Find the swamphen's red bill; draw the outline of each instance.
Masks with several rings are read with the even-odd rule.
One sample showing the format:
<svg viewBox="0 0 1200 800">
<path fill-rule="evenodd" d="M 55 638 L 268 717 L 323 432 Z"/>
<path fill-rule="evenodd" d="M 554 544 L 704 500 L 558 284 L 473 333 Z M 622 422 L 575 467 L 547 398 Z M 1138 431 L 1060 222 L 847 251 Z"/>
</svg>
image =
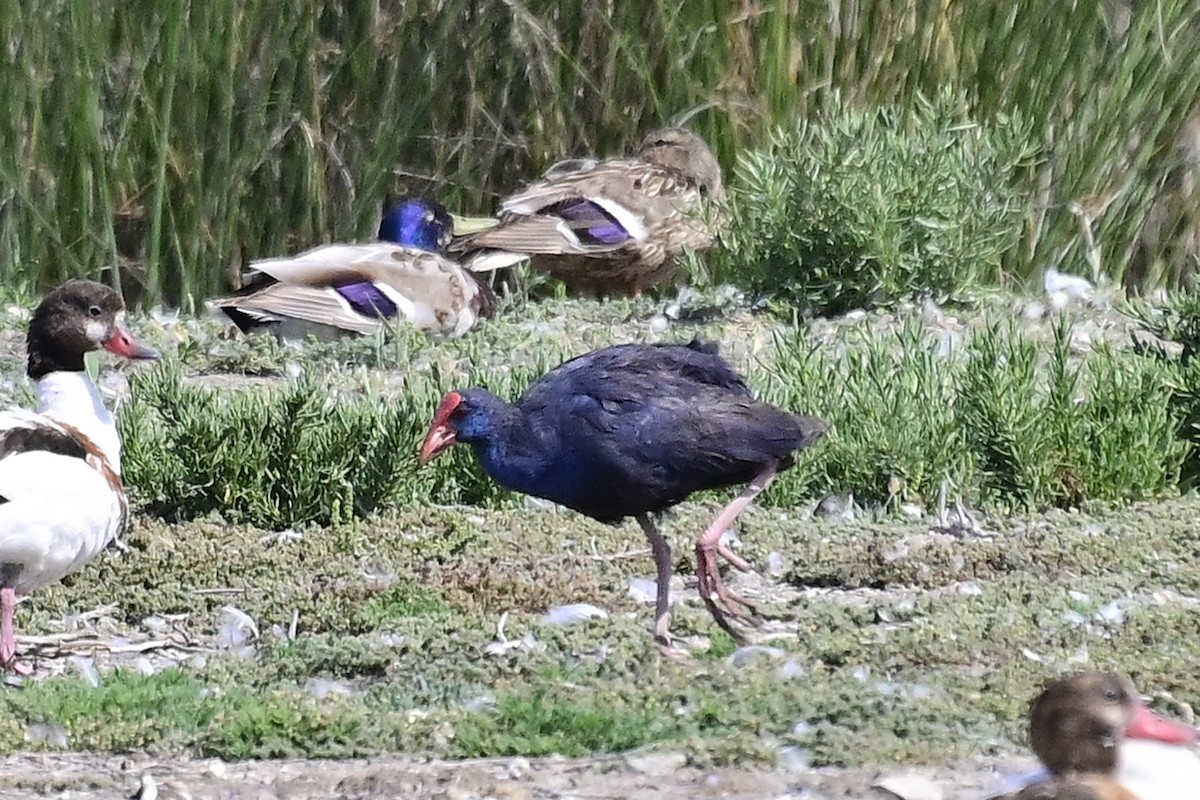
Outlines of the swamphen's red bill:
<svg viewBox="0 0 1200 800">
<path fill-rule="evenodd" d="M 450 392 L 444 397 L 435 414 L 433 422 L 424 440 L 419 459 L 420 463 L 424 464 L 433 459 L 451 447 L 457 442 L 456 433 L 449 420 L 451 415 L 463 400 L 459 392 Z"/>
<path fill-rule="evenodd" d="M 153 360 L 158 359 L 159 355 L 156 351 L 142 344 L 132 337 L 128 330 L 118 322 L 107 339 L 101 343 L 103 348 L 115 354 L 131 360 Z"/>
<path fill-rule="evenodd" d="M 1130 738 L 1148 739 L 1173 744 L 1188 745 L 1197 741 L 1198 731 L 1193 727 L 1157 714 L 1139 702 L 1132 721 L 1126 731 L 1126 735 Z"/>
</svg>

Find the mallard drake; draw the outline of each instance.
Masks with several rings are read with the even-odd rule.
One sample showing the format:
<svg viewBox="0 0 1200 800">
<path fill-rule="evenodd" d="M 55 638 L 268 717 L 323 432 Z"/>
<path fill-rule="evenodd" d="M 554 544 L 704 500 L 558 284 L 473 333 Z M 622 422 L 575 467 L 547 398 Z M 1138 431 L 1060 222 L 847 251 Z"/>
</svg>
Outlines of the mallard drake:
<svg viewBox="0 0 1200 800">
<path fill-rule="evenodd" d="M 405 319 L 419 329 L 433 335 L 456 337 L 467 333 L 481 317 L 490 317 L 495 311 L 495 293 L 471 273 L 439 253 L 454 234 L 455 220 L 442 205 L 432 200 L 410 197 L 397 202 L 383 215 L 378 232 L 379 241 L 373 243 L 324 245 L 292 257 L 252 261 L 241 289 L 209 302 L 245 332 L 265 327 L 286 338 L 311 332 L 336 336 L 346 332 L 366 334 L 378 331 L 388 320 Z"/>
<path fill-rule="evenodd" d="M 1197 729 L 1150 712 L 1127 677 L 1113 673 L 1083 672 L 1053 683 L 1034 700 L 1030 717 L 1030 745 L 1049 775 L 1031 780 L 1014 792 L 994 797 L 990 800 L 1183 800 L 1194 797 L 1200 778 L 1200 760 L 1190 746 L 1197 741 Z"/>
<path fill-rule="evenodd" d="M 679 277 L 676 255 L 684 248 L 698 250 L 710 247 L 714 237 L 704 222 L 691 216 L 705 197 L 718 198 L 723 194 L 721 168 L 703 139 L 684 129 L 671 127 L 652 132 L 643 140 L 633 157 L 603 160 L 571 159 L 554 164 L 538 181 L 501 201 L 499 225 L 451 243 L 450 252 L 464 252 L 463 264 L 475 272 L 501 269 L 529 259 L 533 268 L 550 273 L 574 290 L 636 294 Z"/>
<path fill-rule="evenodd" d="M 0 413 L 0 668 L 26 674 L 30 668 L 17 662 L 13 618 L 17 593 L 26 594 L 75 572 L 97 556 L 125 527 L 127 503 L 121 476 L 121 445 L 115 421 L 85 368 L 84 354 L 102 348 L 130 360 L 155 359 L 158 354 L 135 341 L 125 329 L 123 303 L 117 291 L 93 281 L 72 279 L 45 297 L 34 313 L 27 328 L 27 375 L 35 385 L 37 412 L 17 408 Z"/>
</svg>

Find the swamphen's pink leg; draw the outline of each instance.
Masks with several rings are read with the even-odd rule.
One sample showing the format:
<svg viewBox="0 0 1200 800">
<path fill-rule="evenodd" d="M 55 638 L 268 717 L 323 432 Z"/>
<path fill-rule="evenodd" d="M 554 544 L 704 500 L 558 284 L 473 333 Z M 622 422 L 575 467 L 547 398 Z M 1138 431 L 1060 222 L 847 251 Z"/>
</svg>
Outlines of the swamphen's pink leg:
<svg viewBox="0 0 1200 800">
<path fill-rule="evenodd" d="M 32 672 L 32 668 L 16 661 L 16 647 L 14 629 L 14 616 L 16 600 L 14 588 L 0 588 L 0 670 L 10 670 L 19 675 L 27 675 Z"/>
<path fill-rule="evenodd" d="M 696 543 L 698 587 L 700 595 L 710 613 L 719 626 L 740 644 L 745 642 L 744 637 L 730 625 L 727 615 L 747 624 L 758 625 L 757 620 L 731 607 L 735 604 L 743 606 L 751 612 L 755 611 L 752 605 L 725 587 L 719 572 L 716 555 L 720 554 L 736 567 L 744 571 L 750 569 L 749 564 L 720 543 L 721 536 L 759 493 L 763 491 L 774 479 L 776 472 L 775 467 L 768 467 L 753 479 L 743 492 L 724 509 L 705 532 L 698 538 Z M 722 609 L 714 599 L 714 595 L 725 603 L 726 608 Z"/>
<path fill-rule="evenodd" d="M 638 514 L 637 518 L 651 546 L 657 570 L 655 622 L 655 639 L 663 655 L 674 658 L 680 654 L 672 646 L 672 638 L 669 631 L 670 617 L 669 600 L 670 580 L 672 572 L 671 547 L 647 514 Z"/>
</svg>

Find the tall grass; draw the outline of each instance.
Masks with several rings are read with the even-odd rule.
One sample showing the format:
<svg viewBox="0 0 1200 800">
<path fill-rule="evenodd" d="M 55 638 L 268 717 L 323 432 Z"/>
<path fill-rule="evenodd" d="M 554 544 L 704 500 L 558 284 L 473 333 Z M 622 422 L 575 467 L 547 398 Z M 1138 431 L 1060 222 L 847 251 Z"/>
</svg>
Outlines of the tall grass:
<svg viewBox="0 0 1200 800">
<path fill-rule="evenodd" d="M 260 0 L 131 0 L 113 7 L 77 0 L 12 0 L 0 5 L 0 93 L 8 102 L 0 123 L 0 263 L 6 281 L 41 286 L 119 262 L 134 295 L 189 304 L 222 288 L 243 259 L 293 249 L 336 236 L 367 236 L 388 191 L 432 190 L 470 211 L 489 211 L 495 196 L 566 153 L 620 151 L 649 127 L 683 116 L 712 143 L 727 168 L 741 148 L 765 142 L 770 129 L 821 107 L 833 88 L 860 104 L 911 104 L 917 95 L 948 86 L 967 95 L 973 116 L 983 121 L 1016 108 L 1037 122 L 1045 157 L 1023 177 L 1041 190 L 1028 215 L 1024 241 L 1009 256 L 1007 269 L 1021 276 L 1052 262 L 1121 274 L 1144 216 L 1178 158 L 1173 142 L 1200 94 L 1200 16 L 1192 0 L 1043 2 L 978 3 L 818 0 L 749 4 L 732 0 L 652 0 L 648 4 L 413 0 L 285 5 Z"/>
</svg>

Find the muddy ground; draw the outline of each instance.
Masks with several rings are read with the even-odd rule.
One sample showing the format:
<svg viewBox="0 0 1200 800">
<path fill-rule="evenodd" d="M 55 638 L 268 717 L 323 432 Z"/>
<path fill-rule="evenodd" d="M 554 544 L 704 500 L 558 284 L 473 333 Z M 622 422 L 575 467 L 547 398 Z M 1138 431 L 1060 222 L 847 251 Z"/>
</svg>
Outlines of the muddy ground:
<svg viewBox="0 0 1200 800">
<path fill-rule="evenodd" d="M 741 768 L 700 769 L 688 765 L 685 754 L 654 752 L 579 759 L 551 758 L 511 758 L 461 761 L 421 760 L 401 757 L 343 761 L 309 760 L 226 762 L 217 760 L 158 761 L 137 755 L 114 756 L 31 754 L 0 759 L 0 799 L 37 796 L 107 800 L 137 796 L 145 775 L 150 775 L 160 798 L 207 800 L 287 800 L 404 798 L 438 800 L 679 800 L 832 800 L 836 798 L 894 798 L 898 795 L 874 786 L 881 781 L 910 780 L 911 788 L 893 782 L 907 800 L 979 798 L 1005 773 L 1029 768 L 1033 762 L 1028 758 L 976 759 L 936 767 L 840 768 L 799 769 Z"/>
</svg>

